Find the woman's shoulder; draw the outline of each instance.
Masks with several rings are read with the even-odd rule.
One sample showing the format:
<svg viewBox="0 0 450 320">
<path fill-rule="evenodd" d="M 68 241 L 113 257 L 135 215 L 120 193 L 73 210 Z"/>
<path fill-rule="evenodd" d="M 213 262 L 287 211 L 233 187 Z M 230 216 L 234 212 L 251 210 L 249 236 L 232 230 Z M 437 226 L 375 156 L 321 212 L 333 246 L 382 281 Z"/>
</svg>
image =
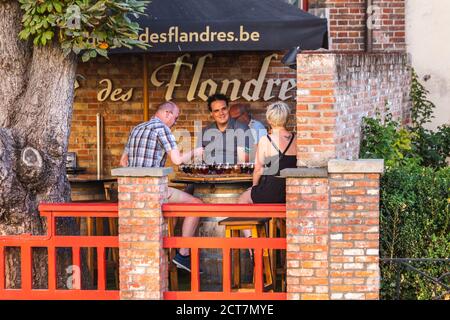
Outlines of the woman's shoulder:
<svg viewBox="0 0 450 320">
<path fill-rule="evenodd" d="M 258 144 L 261 145 L 261 144 L 263 145 L 267 145 L 265 144 L 269 143 L 269 139 L 270 139 L 269 135 L 265 135 L 261 137 Z"/>
</svg>

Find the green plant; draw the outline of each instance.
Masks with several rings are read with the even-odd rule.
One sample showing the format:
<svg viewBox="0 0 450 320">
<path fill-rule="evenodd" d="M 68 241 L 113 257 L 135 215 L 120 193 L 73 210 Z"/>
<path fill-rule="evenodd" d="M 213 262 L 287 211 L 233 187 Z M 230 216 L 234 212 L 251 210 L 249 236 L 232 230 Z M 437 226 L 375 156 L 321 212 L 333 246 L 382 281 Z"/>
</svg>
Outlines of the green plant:
<svg viewBox="0 0 450 320">
<path fill-rule="evenodd" d="M 450 125 L 445 125 L 439 126 L 435 132 L 424 127 L 428 123 L 434 118 L 433 114 L 435 106 L 432 102 L 427 99 L 429 91 L 421 84 L 415 71 L 413 69 L 412 76 L 412 83 L 410 96 L 412 101 L 411 116 L 412 126 L 407 129 L 414 134 L 413 145 L 414 153 L 420 155 L 422 165 L 437 168 L 447 166 L 446 158 L 450 156 Z"/>
<path fill-rule="evenodd" d="M 424 127 L 433 117 L 433 110 L 435 106 L 431 101 L 427 100 L 427 94 L 429 93 L 419 81 L 416 73 L 413 70 L 412 77 L 412 85 L 410 94 L 412 102 L 411 116 L 411 126 L 403 127 L 399 121 L 394 121 L 391 115 L 387 109 L 384 121 L 378 111 L 375 118 L 363 118 L 361 133 L 362 138 L 360 148 L 360 158 L 383 158 L 387 167 L 406 166 L 418 164 L 428 167 L 439 168 L 447 166 L 447 159 L 450 155 L 450 125 L 445 125 L 439 126 L 435 132 Z"/>
<path fill-rule="evenodd" d="M 99 55 L 107 57 L 107 48 L 128 47 L 136 46 L 144 48 L 148 45 L 138 39 L 139 24 L 129 19 L 130 14 L 135 17 L 144 14 L 145 6 L 150 1 L 126 0 L 101 0 L 97 1 L 85 0 L 71 0 L 67 1 L 53 0 L 19 0 L 23 14 L 22 24 L 23 28 L 19 35 L 22 40 L 32 39 L 35 46 L 44 45 L 54 40 L 59 42 L 66 55 L 71 52 L 78 54 L 83 50 L 82 60 L 86 61 Z"/>
<path fill-rule="evenodd" d="M 448 167 L 437 170 L 416 166 L 400 167 L 388 169 L 381 179 L 380 256 L 390 258 L 448 258 L 450 253 L 450 214 L 449 210 L 450 192 L 450 168 Z M 402 294 L 402 299 L 428 299 L 443 293 L 443 288 L 434 287 L 430 281 L 414 272 L 402 272 L 401 282 Z M 396 273 L 398 266 L 391 264 L 382 264 L 382 273 L 381 294 L 384 299 L 395 299 Z M 450 271 L 448 264 L 430 263 L 423 263 L 415 266 L 432 276 L 437 277 Z"/>
<path fill-rule="evenodd" d="M 388 112 L 384 120 L 382 119 L 381 115 L 378 111 L 375 118 L 363 118 L 363 123 L 361 131 L 362 135 L 362 139 L 360 147 L 360 157 L 368 159 L 384 159 L 387 167 L 406 165 L 412 165 L 418 163 L 420 160 L 412 154 L 412 141 L 414 138 L 414 134 L 404 128 L 401 128 L 399 123 L 391 119 L 392 115 Z"/>
</svg>

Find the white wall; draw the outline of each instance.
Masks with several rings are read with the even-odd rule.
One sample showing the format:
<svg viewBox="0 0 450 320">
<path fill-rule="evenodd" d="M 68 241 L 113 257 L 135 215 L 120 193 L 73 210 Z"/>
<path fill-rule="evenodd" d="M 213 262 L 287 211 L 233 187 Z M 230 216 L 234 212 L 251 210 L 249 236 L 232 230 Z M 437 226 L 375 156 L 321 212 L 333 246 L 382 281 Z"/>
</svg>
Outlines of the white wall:
<svg viewBox="0 0 450 320">
<path fill-rule="evenodd" d="M 450 0 L 406 0 L 406 35 L 407 49 L 411 56 L 412 64 L 416 70 L 422 82 L 430 92 L 429 99 L 436 105 L 435 114 L 435 118 L 429 128 L 433 129 L 440 125 L 445 123 L 450 124 Z M 427 81 L 423 81 L 424 76 L 429 75 L 432 77 Z"/>
</svg>

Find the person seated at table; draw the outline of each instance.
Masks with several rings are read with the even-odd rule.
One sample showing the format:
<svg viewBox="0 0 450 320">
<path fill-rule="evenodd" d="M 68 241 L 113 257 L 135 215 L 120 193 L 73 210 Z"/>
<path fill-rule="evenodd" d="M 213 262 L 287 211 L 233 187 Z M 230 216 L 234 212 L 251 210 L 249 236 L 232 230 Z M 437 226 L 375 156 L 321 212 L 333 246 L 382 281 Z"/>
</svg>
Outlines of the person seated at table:
<svg viewBox="0 0 450 320">
<path fill-rule="evenodd" d="M 243 204 L 260 203 L 286 203 L 286 182 L 284 178 L 279 177 L 281 170 L 288 168 L 296 168 L 296 153 L 295 134 L 289 131 L 286 127 L 290 113 L 290 108 L 285 102 L 277 102 L 268 106 L 266 114 L 266 118 L 271 130 L 269 134 L 261 138 L 257 148 L 253 178 L 253 186 L 243 193 L 240 197 L 238 202 Z M 245 229 L 245 234 L 249 237 L 249 231 Z"/>
<path fill-rule="evenodd" d="M 264 125 L 259 121 L 253 118 L 250 111 L 250 104 L 237 103 L 230 107 L 230 114 L 231 118 L 241 122 L 248 125 L 252 133 L 253 139 L 256 145 L 262 137 L 267 135 L 267 131 Z"/>
<path fill-rule="evenodd" d="M 170 128 L 174 126 L 178 118 L 180 112 L 178 106 L 172 102 L 165 102 L 158 107 L 154 116 L 148 121 L 140 124 L 133 128 L 129 136 L 128 142 L 120 160 L 120 165 L 126 167 L 164 167 L 168 154 L 172 162 L 176 165 L 190 161 L 192 157 L 201 157 L 203 152 L 202 148 L 198 148 L 182 154 L 178 149 L 175 138 Z M 172 187 L 168 187 L 168 202 L 179 203 L 202 203 L 201 200 L 187 193 Z M 173 260 L 177 267 L 191 272 L 191 267 L 189 248 L 180 248 Z M 182 237 L 190 237 L 194 236 L 200 217 L 186 217 L 183 222 L 182 231 Z"/>
<path fill-rule="evenodd" d="M 229 100 L 224 94 L 214 94 L 208 98 L 207 103 L 210 114 L 214 121 L 209 125 L 203 128 L 202 132 L 202 136 L 199 142 L 204 149 L 205 162 L 209 164 L 220 163 L 228 163 L 232 164 L 248 162 L 250 149 L 254 143 L 252 135 L 248 125 L 238 121 L 230 117 L 229 108 Z"/>
</svg>

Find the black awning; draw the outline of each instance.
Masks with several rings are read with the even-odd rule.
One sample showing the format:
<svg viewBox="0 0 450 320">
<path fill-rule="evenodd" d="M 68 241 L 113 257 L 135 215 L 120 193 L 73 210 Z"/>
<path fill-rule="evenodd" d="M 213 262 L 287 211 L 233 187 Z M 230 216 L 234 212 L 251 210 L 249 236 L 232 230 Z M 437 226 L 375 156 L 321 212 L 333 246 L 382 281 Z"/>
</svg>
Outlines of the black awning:
<svg viewBox="0 0 450 320">
<path fill-rule="evenodd" d="M 141 16 L 137 21 L 142 29 L 140 38 L 151 45 L 147 52 L 218 51 L 232 50 L 241 51 L 272 50 L 283 50 L 298 46 L 303 50 L 315 50 L 326 46 L 327 20 L 316 17 L 280 0 L 153 0 L 147 7 L 147 16 Z M 130 49 L 122 48 L 113 51 L 118 52 L 130 52 Z M 136 48 L 131 52 L 142 52 L 143 50 Z"/>
</svg>

